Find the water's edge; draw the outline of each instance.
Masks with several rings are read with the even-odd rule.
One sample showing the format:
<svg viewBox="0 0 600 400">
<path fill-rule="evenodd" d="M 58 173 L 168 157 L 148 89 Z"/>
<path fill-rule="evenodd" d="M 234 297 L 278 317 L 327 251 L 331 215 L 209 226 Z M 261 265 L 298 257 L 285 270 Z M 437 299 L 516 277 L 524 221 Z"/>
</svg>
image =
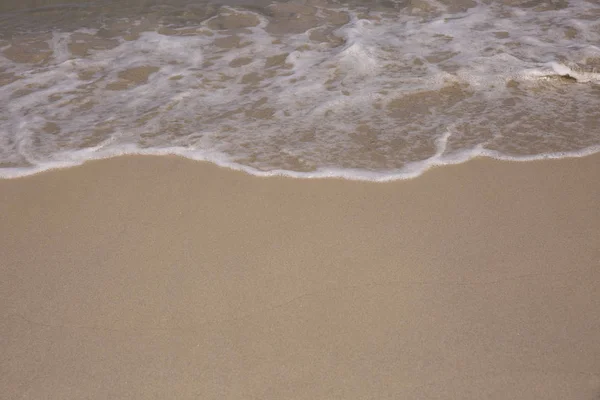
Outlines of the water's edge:
<svg viewBox="0 0 600 400">
<path fill-rule="evenodd" d="M 357 169 L 341 169 L 325 168 L 309 172 L 303 172 L 287 170 L 277 170 L 263 171 L 244 165 L 228 161 L 221 156 L 208 156 L 200 157 L 191 153 L 185 149 L 161 149 L 143 150 L 139 149 L 109 154 L 102 154 L 71 161 L 49 163 L 26 169 L 20 168 L 10 168 L 0 169 L 0 180 L 9 180 L 23 178 L 46 172 L 77 167 L 89 162 L 104 160 L 121 157 L 138 156 L 156 156 L 173 156 L 195 161 L 208 163 L 234 171 L 244 172 L 249 175 L 266 178 L 271 177 L 284 177 L 298 179 L 341 179 L 351 181 L 378 182 L 388 182 L 413 179 L 420 176 L 432 168 L 466 163 L 478 158 L 485 158 L 505 162 L 519 162 L 523 163 L 547 160 L 554 160 L 589 157 L 600 152 L 600 146 L 595 146 L 577 152 L 545 154 L 532 156 L 514 157 L 503 155 L 492 151 L 484 150 L 461 157 L 445 158 L 441 156 L 434 160 L 425 160 L 428 162 L 418 162 L 406 168 L 390 171 L 373 171 Z"/>
</svg>

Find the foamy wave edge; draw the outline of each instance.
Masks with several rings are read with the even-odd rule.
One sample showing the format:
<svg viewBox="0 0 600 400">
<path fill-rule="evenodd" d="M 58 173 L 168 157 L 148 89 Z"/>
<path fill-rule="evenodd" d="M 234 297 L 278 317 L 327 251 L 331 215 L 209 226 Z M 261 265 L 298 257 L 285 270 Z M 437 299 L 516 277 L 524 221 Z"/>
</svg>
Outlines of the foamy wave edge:
<svg viewBox="0 0 600 400">
<path fill-rule="evenodd" d="M 546 153 L 536 155 L 518 156 L 512 156 L 482 148 L 473 149 L 449 156 L 441 154 L 437 154 L 428 159 L 411 163 L 400 169 L 385 171 L 373 171 L 361 169 L 345 168 L 322 168 L 308 172 L 304 172 L 280 169 L 265 171 L 231 161 L 228 156 L 220 153 L 206 154 L 196 150 L 179 147 L 144 149 L 131 145 L 114 149 L 99 151 L 95 149 L 87 149 L 61 154 L 65 159 L 61 161 L 54 161 L 42 162 L 32 167 L 0 168 L 0 179 L 15 179 L 41 173 L 45 171 L 75 167 L 90 161 L 137 155 L 144 156 L 177 156 L 196 161 L 211 163 L 220 167 L 242 172 L 259 177 L 286 177 L 300 179 L 340 179 L 354 181 L 385 182 L 414 179 L 434 167 L 459 164 L 464 163 L 476 158 L 489 158 L 503 161 L 524 162 L 553 159 L 578 158 L 589 156 L 600 152 L 600 145 L 595 145 L 581 150 L 568 152 Z"/>
</svg>

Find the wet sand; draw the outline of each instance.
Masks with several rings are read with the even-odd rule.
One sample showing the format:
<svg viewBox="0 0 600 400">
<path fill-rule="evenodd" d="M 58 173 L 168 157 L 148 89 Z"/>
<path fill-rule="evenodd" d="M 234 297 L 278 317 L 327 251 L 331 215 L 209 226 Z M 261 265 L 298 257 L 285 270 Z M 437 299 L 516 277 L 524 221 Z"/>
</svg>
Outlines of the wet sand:
<svg viewBox="0 0 600 400">
<path fill-rule="evenodd" d="M 461 165 L 434 169 L 414 180 L 381 184 L 328 180 L 302 180 L 256 177 L 174 157 L 124 157 L 88 163 L 79 167 L 0 182 L 0 397 L 8 399 L 146 398 L 211 399 L 600 399 L 600 155 L 586 158 L 522 163 L 477 160 Z"/>
</svg>

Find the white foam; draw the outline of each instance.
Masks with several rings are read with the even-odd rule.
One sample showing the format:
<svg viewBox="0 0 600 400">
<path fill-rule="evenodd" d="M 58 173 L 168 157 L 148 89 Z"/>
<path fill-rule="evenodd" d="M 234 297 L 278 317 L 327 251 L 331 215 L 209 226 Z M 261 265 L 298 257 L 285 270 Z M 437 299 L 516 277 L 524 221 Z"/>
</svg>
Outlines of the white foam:
<svg viewBox="0 0 600 400">
<path fill-rule="evenodd" d="M 550 66 L 554 72 L 560 76 L 565 76 L 573 78 L 577 80 L 577 82 L 584 83 L 600 83 L 600 72 L 590 71 L 581 71 L 563 64 L 552 62 Z"/>
<path fill-rule="evenodd" d="M 0 87 L 0 101 L 9 105 L 0 110 L 0 162 L 18 167 L 0 168 L 0 177 L 15 177 L 123 154 L 174 154 L 264 176 L 280 175 L 307 178 L 331 177 L 382 181 L 415 177 L 433 166 L 460 163 L 478 156 L 519 161 L 582 156 L 599 151 L 600 134 L 591 120 L 600 120 L 600 101 L 594 88 L 600 81 L 600 76 L 589 63 L 600 56 L 598 22 L 584 18 L 592 6 L 584 1 L 572 0 L 567 9 L 528 13 L 500 3 L 482 4 L 451 15 L 441 3 L 425 18 L 422 11 L 371 12 L 365 17 L 364 9 L 335 9 L 349 14 L 349 23 L 334 27 L 323 7 L 307 18 L 308 31 L 299 33 L 270 33 L 271 16 L 231 7 L 222 7 L 216 16 L 197 25 L 173 28 L 174 35 L 159 34 L 163 26 L 159 24 L 135 38 L 118 38 L 105 47 L 91 46 L 86 57 L 69 53 L 73 32 L 54 32 L 45 39 L 53 52 L 51 59 L 37 64 L 12 61 L 7 55 L 0 57 L 0 70 L 22 78 Z M 251 13 L 259 24 L 241 29 L 211 29 L 216 19 L 230 17 L 232 13 Z M 146 81 L 127 77 L 127 71 L 144 66 L 152 70 Z M 569 76 L 581 83 L 576 85 L 547 79 L 554 76 Z M 321 41 L 311 40 L 311 32 L 326 32 L 331 38 Z M 87 27 L 75 32 L 94 36 L 100 31 Z M 567 28 L 576 30 L 576 36 L 564 34 Z M 141 26 L 140 21 L 131 20 L 129 26 Z"/>
<path fill-rule="evenodd" d="M 231 161 L 228 157 L 221 153 L 213 153 L 193 151 L 183 147 L 141 149 L 132 144 L 103 150 L 96 149 L 86 149 L 60 154 L 62 161 L 55 161 L 43 162 L 31 167 L 7 168 L 0 169 L 0 179 L 13 179 L 32 175 L 51 170 L 68 168 L 78 166 L 88 161 L 106 159 L 123 156 L 178 156 L 192 160 L 211 163 L 220 167 L 242 172 L 259 177 L 284 177 L 302 179 L 342 179 L 356 181 L 387 182 L 402 180 L 414 179 L 434 167 L 462 164 L 476 158 L 489 158 L 503 161 L 522 162 L 528 162 L 553 159 L 576 158 L 586 157 L 600 152 L 600 146 L 594 146 L 579 151 L 569 152 L 549 153 L 526 156 L 509 156 L 495 151 L 484 149 L 480 147 L 467 150 L 448 156 L 438 153 L 430 159 L 412 163 L 400 169 L 379 171 L 375 171 L 353 168 L 320 168 L 314 171 L 307 172 L 279 169 L 264 171 Z"/>
</svg>

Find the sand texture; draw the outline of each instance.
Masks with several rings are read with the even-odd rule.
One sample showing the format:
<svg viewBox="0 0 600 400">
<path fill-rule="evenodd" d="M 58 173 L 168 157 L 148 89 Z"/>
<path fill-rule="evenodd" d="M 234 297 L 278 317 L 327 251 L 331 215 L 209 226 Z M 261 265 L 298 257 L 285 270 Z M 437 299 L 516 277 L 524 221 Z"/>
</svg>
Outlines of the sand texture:
<svg viewBox="0 0 600 400">
<path fill-rule="evenodd" d="M 418 179 L 381 184 L 335 180 L 302 180 L 256 177 L 174 157 L 122 157 L 0 182 L 0 399 L 232 399 L 600 399 L 600 156 L 586 158 L 520 163 L 477 160 L 461 165 L 433 169 Z"/>
</svg>

